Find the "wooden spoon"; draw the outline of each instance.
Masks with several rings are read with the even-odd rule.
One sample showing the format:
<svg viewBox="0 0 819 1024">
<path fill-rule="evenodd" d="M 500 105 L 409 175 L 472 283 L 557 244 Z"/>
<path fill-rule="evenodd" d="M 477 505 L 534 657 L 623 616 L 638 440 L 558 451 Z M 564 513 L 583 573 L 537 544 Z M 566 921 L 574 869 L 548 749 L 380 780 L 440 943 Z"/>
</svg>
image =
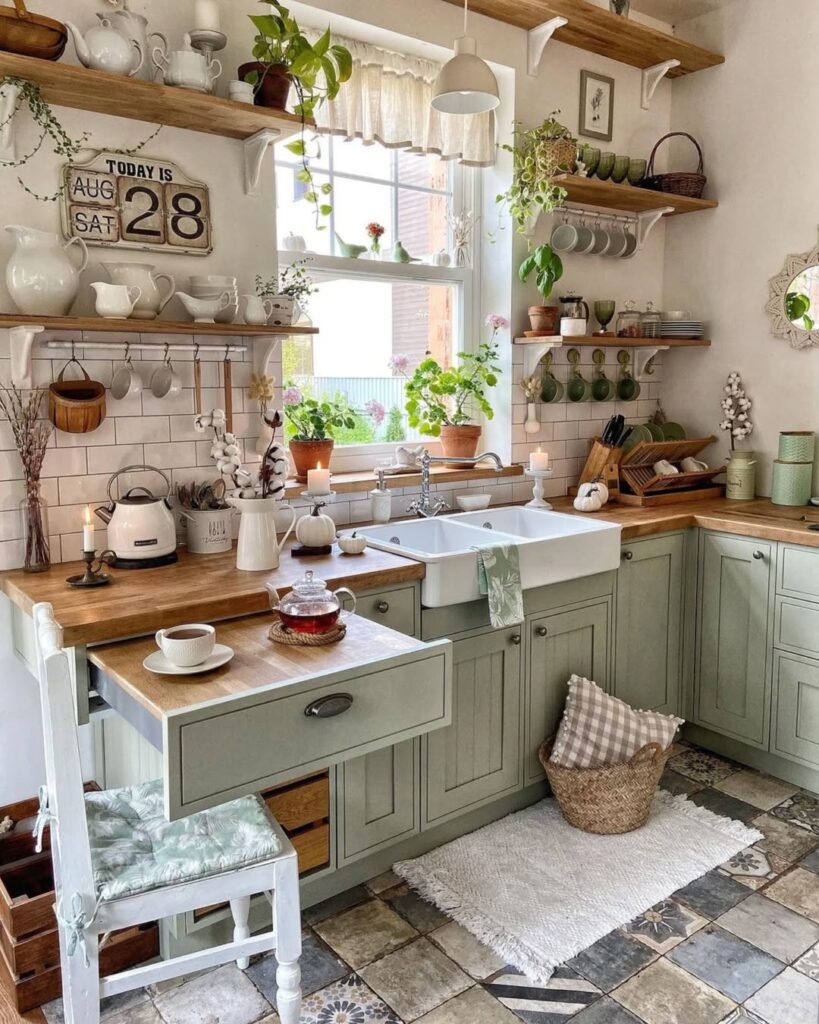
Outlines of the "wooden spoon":
<svg viewBox="0 0 819 1024">
<path fill-rule="evenodd" d="M 193 368 L 194 374 L 195 414 L 200 415 L 202 411 L 202 384 L 201 363 L 199 359 L 199 346 L 197 345 L 195 349 Z"/>
<path fill-rule="evenodd" d="M 232 373 L 230 360 L 226 354 L 224 362 L 224 379 L 225 401 L 226 427 L 228 433 L 233 433 L 233 424 L 232 419 L 233 415 L 232 400 Z"/>
</svg>

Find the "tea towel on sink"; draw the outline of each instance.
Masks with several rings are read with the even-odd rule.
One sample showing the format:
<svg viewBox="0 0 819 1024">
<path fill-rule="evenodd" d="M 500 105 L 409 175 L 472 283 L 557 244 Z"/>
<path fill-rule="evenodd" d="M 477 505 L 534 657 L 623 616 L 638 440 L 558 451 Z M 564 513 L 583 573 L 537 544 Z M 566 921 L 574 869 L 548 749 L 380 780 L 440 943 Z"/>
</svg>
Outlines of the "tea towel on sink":
<svg viewBox="0 0 819 1024">
<path fill-rule="evenodd" d="M 523 621 L 524 617 L 523 600 L 519 560 L 519 550 L 517 545 L 500 543 L 492 546 L 477 548 L 478 562 L 479 591 L 488 598 L 491 624 L 495 629 L 515 625 Z"/>
</svg>

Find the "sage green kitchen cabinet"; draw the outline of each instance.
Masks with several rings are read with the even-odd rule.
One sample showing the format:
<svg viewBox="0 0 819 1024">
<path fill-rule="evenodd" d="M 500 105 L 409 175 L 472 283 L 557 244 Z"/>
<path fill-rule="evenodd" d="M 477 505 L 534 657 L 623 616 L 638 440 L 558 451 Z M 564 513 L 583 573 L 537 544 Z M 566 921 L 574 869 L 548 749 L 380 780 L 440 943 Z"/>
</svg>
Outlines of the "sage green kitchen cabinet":
<svg viewBox="0 0 819 1024">
<path fill-rule="evenodd" d="M 583 607 L 531 617 L 527 620 L 529 665 L 526 677 L 526 738 L 525 781 L 527 785 L 541 780 L 544 776 L 537 754 L 542 741 L 556 732 L 568 692 L 567 682 L 573 673 L 593 680 L 604 689 L 608 689 L 609 640 L 611 604 L 608 600 Z"/>
<path fill-rule="evenodd" d="M 521 653 L 523 624 L 515 628 L 488 631 L 456 640 L 453 645 L 453 700 L 451 725 L 428 733 L 422 739 L 423 827 L 429 827 L 521 787 L 522 664 Z"/>
<path fill-rule="evenodd" d="M 670 534 L 624 544 L 620 568 L 617 575 L 614 695 L 635 708 L 656 711 L 666 714 L 677 714 L 679 709 L 682 656 L 685 540 L 682 534 Z"/>
<path fill-rule="evenodd" d="M 815 766 L 819 765 L 819 661 L 776 650 L 774 660 L 774 724 L 772 732 L 771 752 Z"/>
<path fill-rule="evenodd" d="M 699 584 L 699 627 L 695 719 L 698 724 L 760 747 L 766 747 L 769 722 L 770 680 L 769 640 L 773 611 L 773 587 L 776 565 L 776 544 L 731 535 L 703 532 L 700 539 Z"/>
</svg>

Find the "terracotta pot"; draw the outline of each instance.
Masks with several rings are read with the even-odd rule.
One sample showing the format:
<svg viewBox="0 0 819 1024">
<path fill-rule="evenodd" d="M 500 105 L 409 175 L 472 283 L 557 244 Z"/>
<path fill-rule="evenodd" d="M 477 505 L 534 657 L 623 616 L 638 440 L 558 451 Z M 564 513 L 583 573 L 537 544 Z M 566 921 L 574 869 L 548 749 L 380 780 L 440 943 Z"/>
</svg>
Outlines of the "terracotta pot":
<svg viewBox="0 0 819 1024">
<path fill-rule="evenodd" d="M 549 306 L 530 306 L 528 310 L 532 331 L 546 335 L 553 336 L 557 334 L 559 315 L 559 307 Z"/>
<path fill-rule="evenodd" d="M 254 105 L 262 106 L 284 111 L 286 107 L 291 84 L 291 76 L 286 72 L 285 65 L 271 65 L 258 62 L 249 62 L 238 66 L 238 76 L 240 80 L 244 81 L 246 75 L 254 71 L 258 73 L 259 80 L 254 87 Z"/>
<path fill-rule="evenodd" d="M 298 482 L 306 482 L 308 470 L 317 468 L 319 462 L 323 468 L 329 467 L 334 444 L 334 439 L 304 441 L 292 440 L 288 443 L 291 460 Z"/>
<path fill-rule="evenodd" d="M 468 424 L 456 426 L 442 426 L 440 437 L 442 452 L 445 457 L 460 458 L 472 458 L 476 455 L 482 429 L 479 425 Z"/>
</svg>

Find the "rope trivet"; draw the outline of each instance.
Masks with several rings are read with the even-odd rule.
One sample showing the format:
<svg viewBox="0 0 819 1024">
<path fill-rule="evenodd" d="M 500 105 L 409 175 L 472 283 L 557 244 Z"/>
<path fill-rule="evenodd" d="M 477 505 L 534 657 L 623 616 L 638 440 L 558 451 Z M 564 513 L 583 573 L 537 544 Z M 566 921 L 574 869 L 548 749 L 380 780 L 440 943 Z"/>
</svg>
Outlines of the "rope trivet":
<svg viewBox="0 0 819 1024">
<path fill-rule="evenodd" d="M 292 646 L 306 646 L 319 647 L 336 643 L 343 639 L 346 633 L 346 625 L 339 623 L 330 631 L 319 634 L 300 633 L 289 629 L 280 621 L 272 623 L 267 636 L 276 643 Z"/>
</svg>

